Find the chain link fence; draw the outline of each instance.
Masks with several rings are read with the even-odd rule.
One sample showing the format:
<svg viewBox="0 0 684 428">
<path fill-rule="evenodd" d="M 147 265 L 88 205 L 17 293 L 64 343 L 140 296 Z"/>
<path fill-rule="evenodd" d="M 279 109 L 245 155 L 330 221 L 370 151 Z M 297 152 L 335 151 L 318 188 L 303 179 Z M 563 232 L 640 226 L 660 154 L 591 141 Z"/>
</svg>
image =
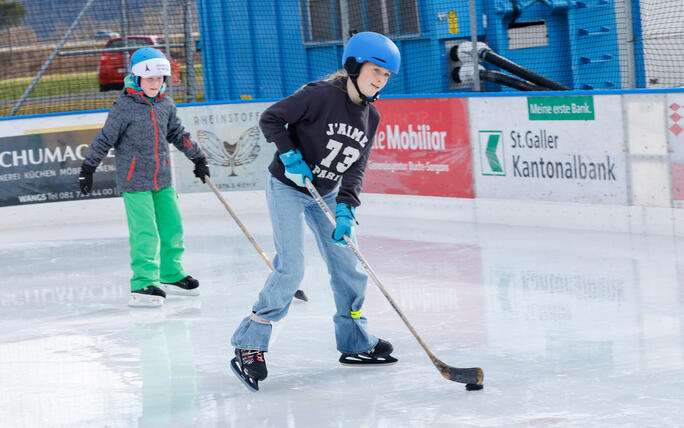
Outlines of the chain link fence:
<svg viewBox="0 0 684 428">
<path fill-rule="evenodd" d="M 140 1 L 134 0 L 99 0 L 77 1 L 45 0 L 36 1 L 26 0 L 19 2 L 0 2 L 5 18 L 0 21 L 0 81 L 0 116 L 35 114 L 53 112 L 109 108 L 118 95 L 128 70 L 128 56 L 137 48 L 144 46 L 155 46 L 166 52 L 171 59 L 174 76 L 173 97 L 178 102 L 203 101 L 203 85 L 196 6 L 196 2 L 191 0 Z"/>
<path fill-rule="evenodd" d="M 357 31 L 375 31 L 388 35 L 398 44 L 403 56 L 402 68 L 382 93 L 387 94 L 412 94 L 546 90 L 601 90 L 679 87 L 684 79 L 683 59 L 684 13 L 677 3 L 654 0 L 455 0 L 156 0 L 1 0 L 0 11 L 0 117 L 109 108 L 118 95 L 128 68 L 128 57 L 135 48 L 154 45 L 165 51 L 172 61 L 173 77 L 172 94 L 176 102 L 217 101 L 284 97 L 305 83 L 338 70 L 345 41 Z"/>
</svg>

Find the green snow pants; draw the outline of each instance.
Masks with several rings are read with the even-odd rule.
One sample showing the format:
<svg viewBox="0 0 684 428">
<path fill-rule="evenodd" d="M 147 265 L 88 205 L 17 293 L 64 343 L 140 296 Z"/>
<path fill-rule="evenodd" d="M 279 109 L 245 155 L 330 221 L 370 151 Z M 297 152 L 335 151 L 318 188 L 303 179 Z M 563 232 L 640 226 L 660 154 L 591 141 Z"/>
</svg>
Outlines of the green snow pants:
<svg viewBox="0 0 684 428">
<path fill-rule="evenodd" d="M 131 291 L 139 290 L 149 286 L 159 286 L 159 282 L 172 283 L 183 279 L 186 275 L 182 265 L 183 243 L 183 234 L 182 219 L 178 203 L 178 197 L 174 188 L 170 186 L 160 190 L 135 192 L 122 192 L 128 221 L 131 265 L 133 275 L 131 279 Z"/>
</svg>

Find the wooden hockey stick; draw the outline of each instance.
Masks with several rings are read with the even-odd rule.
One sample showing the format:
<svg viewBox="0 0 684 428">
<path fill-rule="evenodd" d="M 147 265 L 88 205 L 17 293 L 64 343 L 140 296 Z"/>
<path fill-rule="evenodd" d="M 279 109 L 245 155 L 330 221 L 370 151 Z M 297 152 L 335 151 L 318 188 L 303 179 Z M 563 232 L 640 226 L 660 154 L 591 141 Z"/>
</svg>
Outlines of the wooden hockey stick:
<svg viewBox="0 0 684 428">
<path fill-rule="evenodd" d="M 273 265 L 270 259 L 259 245 L 240 220 L 237 215 L 225 200 L 219 191 L 209 177 L 210 176 L 205 175 L 206 182 L 210 187 L 238 225 L 242 231 L 254 247 L 264 260 L 270 269 L 274 271 Z M 296 290 L 294 297 L 296 298 L 308 302 L 308 298 L 303 290 Z"/>
<path fill-rule="evenodd" d="M 410 323 L 393 299 L 386 290 L 377 276 L 351 239 L 346 234 L 343 237 L 347 245 L 352 251 L 360 262 L 368 274 L 374 281 L 382 293 L 399 316 L 425 351 L 432 362 L 443 376 L 447 379 L 456 382 L 467 384 L 474 389 L 480 389 L 483 382 L 483 373 L 482 369 L 478 367 L 472 368 L 456 368 L 448 365 L 436 358 Z M 309 179 L 305 176 L 305 185 L 319 207 L 324 213 L 330 222 L 335 226 L 336 222 L 335 217 L 327 205 Z"/>
</svg>

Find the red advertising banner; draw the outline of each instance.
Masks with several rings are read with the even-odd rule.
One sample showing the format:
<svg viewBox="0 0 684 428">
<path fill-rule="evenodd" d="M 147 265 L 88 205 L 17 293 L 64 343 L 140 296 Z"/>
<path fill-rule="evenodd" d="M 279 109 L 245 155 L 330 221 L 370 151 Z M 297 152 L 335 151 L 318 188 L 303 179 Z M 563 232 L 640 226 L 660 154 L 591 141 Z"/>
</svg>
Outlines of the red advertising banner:
<svg viewBox="0 0 684 428">
<path fill-rule="evenodd" d="M 366 172 L 363 191 L 373 193 L 469 198 L 474 197 L 466 100 L 457 98 L 428 98 L 424 99 L 401 99 L 379 100 L 376 104 L 382 116 Z"/>
<path fill-rule="evenodd" d="M 684 164 L 672 162 L 671 165 L 672 186 L 672 194 L 673 204 L 674 208 L 684 208 Z"/>
</svg>

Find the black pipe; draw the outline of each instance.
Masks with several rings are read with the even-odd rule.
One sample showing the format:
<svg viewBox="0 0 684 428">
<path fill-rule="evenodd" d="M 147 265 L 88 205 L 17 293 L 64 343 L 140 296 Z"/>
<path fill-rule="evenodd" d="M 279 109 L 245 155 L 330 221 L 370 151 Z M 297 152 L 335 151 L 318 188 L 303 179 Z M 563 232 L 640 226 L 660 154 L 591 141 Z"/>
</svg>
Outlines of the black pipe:
<svg viewBox="0 0 684 428">
<path fill-rule="evenodd" d="M 488 70 L 480 70 L 480 77 L 481 79 L 505 85 L 521 91 L 548 91 L 549 88 L 522 80 L 498 71 Z"/>
<path fill-rule="evenodd" d="M 570 90 L 570 88 L 538 74 L 515 63 L 488 49 L 484 49 L 480 51 L 479 55 L 481 59 L 489 63 L 497 66 L 530 82 L 547 88 L 551 90 Z"/>
</svg>

